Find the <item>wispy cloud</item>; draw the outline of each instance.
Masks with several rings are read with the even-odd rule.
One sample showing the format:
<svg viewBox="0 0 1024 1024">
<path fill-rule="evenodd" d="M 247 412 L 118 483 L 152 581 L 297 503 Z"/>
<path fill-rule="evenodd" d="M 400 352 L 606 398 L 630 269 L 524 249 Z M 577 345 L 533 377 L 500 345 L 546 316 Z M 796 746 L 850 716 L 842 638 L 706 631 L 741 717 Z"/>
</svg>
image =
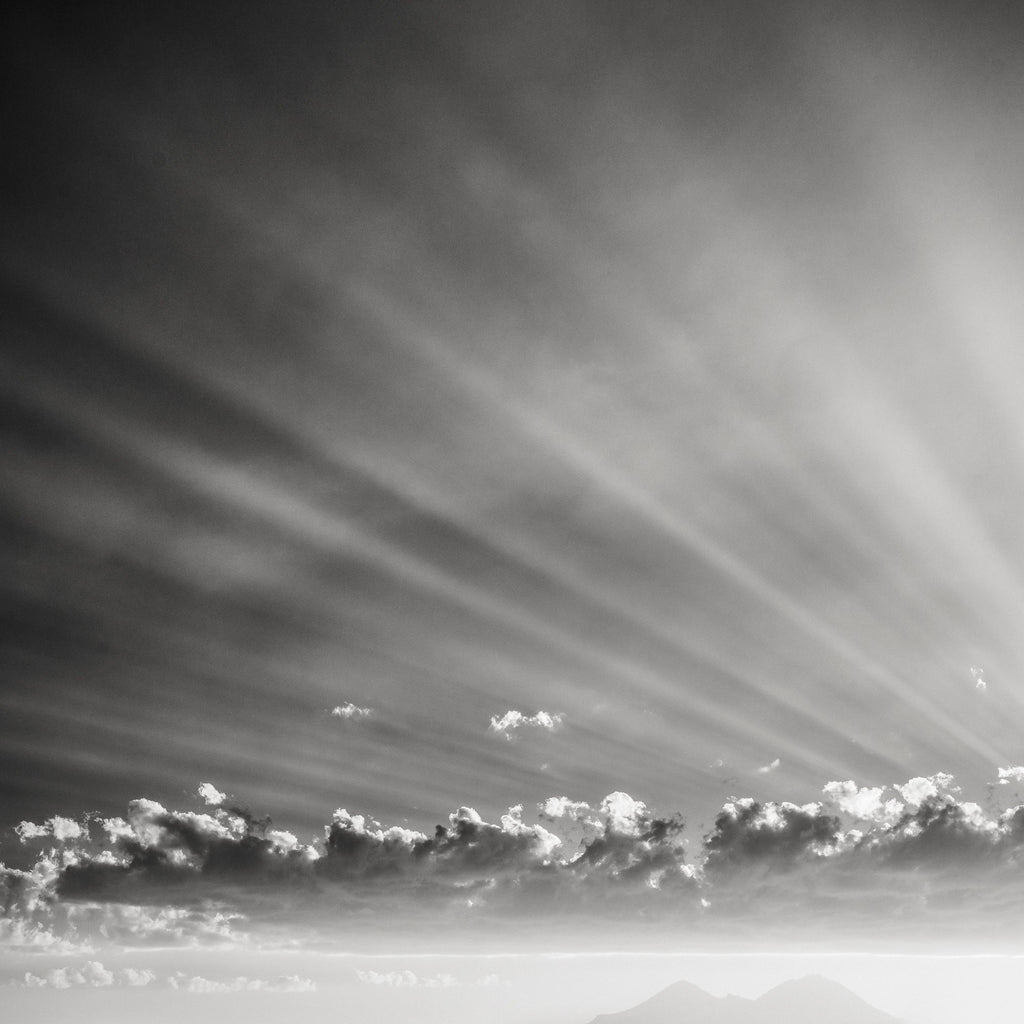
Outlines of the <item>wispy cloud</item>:
<svg viewBox="0 0 1024 1024">
<path fill-rule="evenodd" d="M 778 769 L 781 764 L 781 758 L 776 758 L 769 763 L 756 769 L 757 774 L 768 774 Z"/>
</svg>

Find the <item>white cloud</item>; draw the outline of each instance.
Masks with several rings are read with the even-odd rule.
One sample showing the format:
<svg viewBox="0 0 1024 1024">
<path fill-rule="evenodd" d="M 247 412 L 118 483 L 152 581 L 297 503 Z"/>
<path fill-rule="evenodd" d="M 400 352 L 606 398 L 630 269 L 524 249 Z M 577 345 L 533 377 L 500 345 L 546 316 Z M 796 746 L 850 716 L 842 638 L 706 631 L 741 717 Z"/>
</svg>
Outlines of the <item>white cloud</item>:
<svg viewBox="0 0 1024 1024">
<path fill-rule="evenodd" d="M 97 961 L 88 961 L 81 967 L 73 967 L 69 966 L 51 969 L 45 975 L 25 974 L 23 983 L 25 987 L 63 989 L 75 987 L 111 987 L 115 981 L 114 974 Z"/>
<path fill-rule="evenodd" d="M 75 820 L 59 816 L 53 816 L 41 825 L 26 821 L 22 821 L 14 830 L 22 842 L 32 839 L 50 836 L 63 843 L 80 838 L 84 833 L 82 826 Z"/>
<path fill-rule="evenodd" d="M 368 718 L 374 714 L 374 709 L 367 707 L 360 707 L 351 702 L 347 702 L 331 709 L 330 713 L 332 717 L 337 717 L 349 720 L 355 719 L 356 720 Z"/>
<path fill-rule="evenodd" d="M 984 678 L 984 670 L 978 666 L 971 666 L 971 674 L 974 681 L 976 690 L 983 693 L 987 691 L 987 682 Z"/>
<path fill-rule="evenodd" d="M 599 811 L 607 823 L 609 830 L 624 835 L 635 836 L 639 834 L 640 823 L 649 815 L 646 805 L 623 792 L 617 791 L 606 796 L 599 806 Z"/>
<path fill-rule="evenodd" d="M 182 971 L 168 977 L 168 984 L 171 988 L 181 991 L 198 994 L 210 994 L 244 992 L 289 993 L 307 993 L 316 991 L 316 984 L 312 979 L 291 975 L 272 980 L 256 979 L 240 976 L 223 981 L 214 980 L 199 976 L 188 977 Z"/>
<path fill-rule="evenodd" d="M 156 975 L 154 971 L 147 969 L 123 968 L 117 972 L 118 981 L 128 987 L 145 987 L 152 983 L 156 980 Z"/>
<path fill-rule="evenodd" d="M 578 819 L 591 810 L 590 805 L 581 801 L 573 801 L 565 796 L 553 796 L 538 804 L 538 810 L 541 816 L 550 819 L 557 819 L 566 817 Z"/>
<path fill-rule="evenodd" d="M 1012 782 L 1017 783 L 1024 783 L 1024 766 L 1011 766 L 998 768 L 999 785 L 1008 785 Z"/>
<path fill-rule="evenodd" d="M 497 974 L 490 974 L 469 982 L 461 981 L 452 975 L 444 973 L 428 976 L 418 975 L 410 970 L 399 970 L 384 972 L 356 970 L 356 974 L 360 982 L 364 984 L 393 988 L 416 988 L 439 989 L 461 986 L 474 987 L 491 987 L 503 984 Z"/>
<path fill-rule="evenodd" d="M 44 974 L 34 974 L 27 971 L 21 983 L 23 987 L 36 988 L 66 989 L 78 987 L 108 988 L 113 987 L 141 988 L 156 982 L 157 975 L 150 969 L 123 968 L 113 971 L 107 969 L 99 961 L 89 961 L 81 966 L 66 966 L 52 969 Z"/>
<path fill-rule="evenodd" d="M 919 806 L 927 800 L 942 796 L 947 796 L 960 790 L 951 774 L 940 772 L 932 776 L 926 777 L 916 777 L 901 785 L 897 785 L 893 787 L 910 806 Z"/>
<path fill-rule="evenodd" d="M 551 713 L 541 710 L 532 716 L 524 714 L 518 710 L 510 709 L 501 716 L 493 716 L 490 721 L 489 730 L 498 734 L 504 735 L 506 739 L 511 739 L 513 731 L 522 728 L 539 728 L 549 731 L 554 731 L 563 724 L 564 716 L 560 713 Z"/>
<path fill-rule="evenodd" d="M 15 826 L 14 831 L 23 843 L 31 839 L 45 837 L 51 835 L 51 830 L 48 824 L 38 825 L 29 821 L 22 821 L 19 825 Z"/>
<path fill-rule="evenodd" d="M 760 774 L 767 774 L 772 772 L 779 768 L 781 763 L 780 758 L 776 758 L 768 764 L 757 768 L 756 771 Z"/>
<path fill-rule="evenodd" d="M 836 806 L 842 812 L 858 819 L 885 824 L 893 824 L 904 810 L 903 803 L 895 799 L 883 800 L 884 787 L 860 787 L 852 780 L 828 782 L 822 789 L 826 800 Z"/>
<path fill-rule="evenodd" d="M 197 788 L 196 793 L 208 806 L 218 806 L 224 803 L 227 798 L 227 794 L 218 790 L 211 782 L 201 782 Z"/>
</svg>

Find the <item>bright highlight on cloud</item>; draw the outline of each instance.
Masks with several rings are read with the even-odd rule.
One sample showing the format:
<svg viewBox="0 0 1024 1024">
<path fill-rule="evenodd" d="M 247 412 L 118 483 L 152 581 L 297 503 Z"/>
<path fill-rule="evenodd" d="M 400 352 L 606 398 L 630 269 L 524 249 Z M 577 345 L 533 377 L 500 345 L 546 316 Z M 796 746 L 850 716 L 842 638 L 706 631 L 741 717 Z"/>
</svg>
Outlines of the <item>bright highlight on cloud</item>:
<svg viewBox="0 0 1024 1024">
<path fill-rule="evenodd" d="M 372 717 L 374 713 L 374 709 L 367 707 L 360 707 L 351 702 L 347 702 L 331 709 L 330 713 L 332 717 L 337 717 L 349 720 L 353 719 L 358 720 Z"/>
<path fill-rule="evenodd" d="M 218 806 L 224 803 L 227 798 L 227 794 L 218 790 L 214 785 L 208 782 L 199 783 L 196 793 L 208 806 Z"/>
<path fill-rule="evenodd" d="M 768 774 L 778 769 L 781 764 L 781 758 L 776 758 L 768 764 L 757 768 L 756 770 L 758 774 Z"/>
<path fill-rule="evenodd" d="M 883 787 L 859 787 L 852 779 L 843 782 L 835 781 L 827 783 L 823 790 L 826 800 L 834 804 L 842 813 L 855 819 L 873 821 L 880 824 L 891 825 L 898 821 L 904 810 L 904 804 L 894 797 L 883 801 Z"/>
<path fill-rule="evenodd" d="M 869 918 L 906 927 L 994 929 L 1024 903 L 1024 805 L 991 811 L 963 798 L 953 776 L 942 772 L 890 786 L 862 787 L 852 780 L 826 782 L 820 800 L 803 803 L 734 798 L 724 804 L 711 829 L 687 846 L 680 817 L 659 815 L 624 791 L 612 792 L 595 804 L 554 795 L 535 804 L 536 822 L 517 804 L 491 823 L 469 805 L 453 810 L 431 835 L 338 808 L 317 842 L 305 843 L 244 811 L 209 805 L 207 811 L 171 810 L 148 798 L 131 801 L 125 819 L 87 816 L 74 823 L 23 823 L 17 831 L 23 845 L 38 852 L 31 868 L 2 868 L 5 907 L 0 940 L 8 948 L 72 951 L 108 944 L 241 946 L 260 941 L 283 921 L 324 933 L 409 927 L 492 928 L 499 922 L 631 921 L 634 925 L 726 930 L 752 920 L 780 930 L 814 928 L 825 916 L 831 927 L 857 927 Z M 144 984 L 88 965 L 65 975 L 36 975 L 38 986 Z M 247 979 L 208 983 L 181 978 L 172 984 L 206 991 L 255 990 Z M 1024 767 L 1005 767 L 998 770 L 999 782 L 1024 781 Z M 409 980 L 373 981 L 369 984 L 415 984 Z"/>
<path fill-rule="evenodd" d="M 493 716 L 490 721 L 489 730 L 498 734 L 504 735 L 506 739 L 513 739 L 513 731 L 523 728 L 538 728 L 549 731 L 554 731 L 562 724 L 564 716 L 559 713 L 551 713 L 541 710 L 533 715 L 526 715 L 517 710 L 510 709 L 501 716 Z"/>
</svg>

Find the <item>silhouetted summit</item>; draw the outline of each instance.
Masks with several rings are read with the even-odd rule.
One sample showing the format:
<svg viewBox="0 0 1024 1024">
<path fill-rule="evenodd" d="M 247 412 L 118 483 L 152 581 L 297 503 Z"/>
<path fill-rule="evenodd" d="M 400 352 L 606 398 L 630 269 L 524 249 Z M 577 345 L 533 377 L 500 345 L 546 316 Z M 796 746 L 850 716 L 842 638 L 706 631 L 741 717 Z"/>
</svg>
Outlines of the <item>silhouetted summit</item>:
<svg viewBox="0 0 1024 1024">
<path fill-rule="evenodd" d="M 736 996 L 716 997 L 685 981 L 674 984 L 636 1007 L 617 1013 L 599 1015 L 592 1024 L 827 1024 L 897 1024 L 897 1018 L 876 1009 L 837 982 L 815 975 L 782 983 L 754 1001 Z"/>
</svg>

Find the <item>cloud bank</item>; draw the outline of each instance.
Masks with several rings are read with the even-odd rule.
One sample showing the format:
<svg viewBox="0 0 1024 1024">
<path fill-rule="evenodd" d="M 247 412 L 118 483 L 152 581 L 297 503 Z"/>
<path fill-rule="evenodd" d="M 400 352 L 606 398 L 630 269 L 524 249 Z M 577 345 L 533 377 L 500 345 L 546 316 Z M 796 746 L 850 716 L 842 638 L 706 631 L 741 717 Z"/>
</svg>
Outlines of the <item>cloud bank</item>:
<svg viewBox="0 0 1024 1024">
<path fill-rule="evenodd" d="M 657 814 L 625 792 L 615 791 L 595 804 L 554 795 L 536 804 L 530 814 L 517 804 L 491 823 L 470 806 L 459 807 L 429 834 L 337 808 L 319 840 L 306 843 L 243 810 L 207 802 L 205 810 L 171 810 L 146 797 L 131 801 L 124 817 L 51 818 L 39 825 L 25 821 L 16 830 L 19 841 L 37 854 L 29 869 L 2 868 L 5 912 L 0 922 L 0 944 L 61 953 L 105 944 L 240 945 L 300 927 L 326 933 L 384 930 L 409 926 L 458 929 L 543 921 L 553 924 L 612 922 L 678 928 L 693 936 L 742 924 L 774 929 L 913 927 L 998 930 L 1024 908 L 1024 805 L 987 810 L 963 797 L 952 775 L 941 773 L 887 786 L 860 786 L 853 780 L 830 780 L 816 801 L 801 803 L 735 798 L 725 803 L 707 834 L 688 841 L 681 818 Z M 1024 768 L 1000 767 L 998 781 L 1020 781 Z"/>
<path fill-rule="evenodd" d="M 67 965 L 51 969 L 44 974 L 26 972 L 16 986 L 26 988 L 47 988 L 61 990 L 76 988 L 140 988 L 152 986 L 200 994 L 243 992 L 300 993 L 316 991 L 316 984 L 310 979 L 294 975 L 271 979 L 262 979 L 239 976 L 224 980 L 214 980 L 199 975 L 189 976 L 180 971 L 159 978 L 154 970 L 129 967 L 108 970 L 100 961 L 88 961 L 80 965 Z"/>
</svg>

